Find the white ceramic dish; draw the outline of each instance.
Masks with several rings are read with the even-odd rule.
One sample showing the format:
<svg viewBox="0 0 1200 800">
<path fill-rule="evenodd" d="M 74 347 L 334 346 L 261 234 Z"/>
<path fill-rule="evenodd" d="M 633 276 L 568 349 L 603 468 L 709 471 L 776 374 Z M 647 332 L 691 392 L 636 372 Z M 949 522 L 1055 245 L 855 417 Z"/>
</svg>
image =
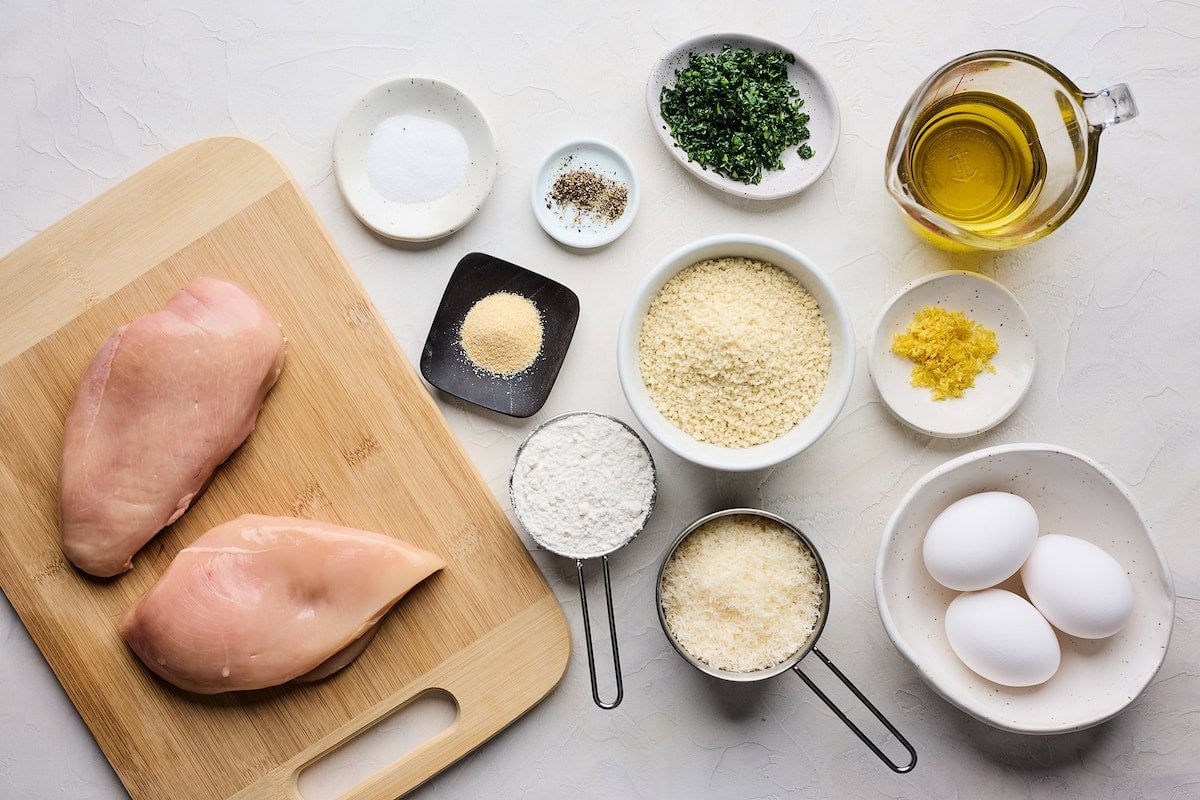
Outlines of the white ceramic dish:
<svg viewBox="0 0 1200 800">
<path fill-rule="evenodd" d="M 1032 325 L 1024 308 L 1005 287 L 985 276 L 965 271 L 938 272 L 911 282 L 888 301 L 876 321 L 868 356 L 869 370 L 876 387 L 889 410 L 901 421 L 925 435 L 944 438 L 966 437 L 986 431 L 1007 418 L 1026 396 L 1035 370 L 1036 356 Z M 976 376 L 974 387 L 967 389 L 962 397 L 934 401 L 929 388 L 915 387 L 909 383 L 913 362 L 891 352 L 892 336 L 905 330 L 918 310 L 933 305 L 960 312 L 996 332 L 998 350 L 991 363 L 996 367 L 996 374 L 985 371 Z"/>
<path fill-rule="evenodd" d="M 348 205 L 363 224 L 382 236 L 400 241 L 419 242 L 442 238 L 462 228 L 479 210 L 492 188 L 497 170 L 497 153 L 492 133 L 481 111 L 459 88 L 439 79 L 421 76 L 404 76 L 387 81 L 372 88 L 351 106 L 339 125 L 333 144 L 333 166 L 338 185 Z M 429 202 L 407 203 L 391 200 L 378 192 L 367 175 L 366 158 L 371 136 L 381 122 L 396 115 L 410 115 L 434 119 L 455 127 L 467 143 L 469 163 L 464 177 L 448 194 Z"/>
<path fill-rule="evenodd" d="M 838 146 L 841 126 L 839 107 L 832 86 L 812 63 L 790 48 L 778 42 L 756 36 L 736 33 L 720 33 L 698 37 L 684 42 L 666 52 L 651 70 L 647 84 L 646 102 L 650 120 L 661 141 L 677 162 L 703 182 L 730 194 L 749 199 L 778 199 L 795 195 L 814 183 L 830 166 Z M 720 52 L 724 44 L 736 49 L 777 50 L 791 53 L 796 61 L 788 67 L 788 78 L 799 90 L 804 103 L 802 110 L 810 115 L 808 126 L 812 137 L 806 142 L 815 151 L 811 159 L 801 159 L 797 153 L 798 146 L 789 148 L 780 156 L 785 169 L 764 171 L 760 184 L 747 184 L 727 178 L 688 159 L 674 141 L 660 111 L 662 87 L 674 85 L 676 71 L 686 67 L 691 53 L 704 54 Z"/>
<path fill-rule="evenodd" d="M 1010 444 L 985 449 L 951 460 L 922 477 L 903 498 L 887 523 L 875 567 L 875 594 L 883 626 L 899 651 L 939 695 L 979 720 L 1007 731 L 1031 734 L 1054 734 L 1084 729 L 1107 720 L 1129 705 L 1151 681 L 1163 661 L 1173 625 L 1175 597 L 1171 575 L 1163 556 L 1126 488 L 1102 466 L 1086 456 L 1049 444 Z M 1085 539 L 1105 550 L 1127 569 L 1134 592 L 1133 614 L 1123 630 L 1101 641 L 1078 639 L 1057 632 L 1063 654 L 1059 671 L 1043 685 L 1025 688 L 1002 687 L 978 676 L 957 659 L 944 636 L 944 611 L 957 592 L 939 585 L 925 570 L 921 554 L 924 535 L 936 515 L 955 500 L 985 490 L 1010 491 L 1028 500 L 1037 510 L 1042 533 L 1061 533 Z M 1019 577 L 1000 585 L 1021 594 Z"/>
<path fill-rule="evenodd" d="M 537 171 L 531 189 L 531 202 L 536 219 L 549 236 L 567 246 L 582 249 L 589 249 L 606 245 L 621 236 L 631 225 L 640 205 L 640 189 L 636 173 L 629 159 L 615 146 L 598 139 L 582 138 L 569 141 L 556 148 L 546 157 Z M 548 200 L 556 179 L 563 173 L 576 168 L 587 169 L 624 185 L 628 191 L 628 198 L 624 212 L 617 220 L 608 222 L 586 215 L 579 215 L 569 208 L 560 208 Z"/>
<path fill-rule="evenodd" d="M 642 280 L 624 314 L 618 337 L 618 369 L 622 389 L 636 417 L 652 436 L 677 455 L 702 466 L 725 471 L 746 471 L 768 468 L 794 456 L 810 446 L 834 423 L 848 396 L 854 373 L 855 339 L 849 315 L 833 284 L 811 260 L 787 245 L 762 237 L 743 234 L 728 234 L 705 238 L 683 247 L 668 255 Z M 799 425 L 775 440 L 748 448 L 728 448 L 696 440 L 666 419 L 654 404 L 643 383 L 639 367 L 638 348 L 642 321 L 647 309 L 665 283 L 682 270 L 704 259 L 738 256 L 770 262 L 794 276 L 817 302 L 830 333 L 831 363 L 825 390 L 811 413 Z"/>
</svg>

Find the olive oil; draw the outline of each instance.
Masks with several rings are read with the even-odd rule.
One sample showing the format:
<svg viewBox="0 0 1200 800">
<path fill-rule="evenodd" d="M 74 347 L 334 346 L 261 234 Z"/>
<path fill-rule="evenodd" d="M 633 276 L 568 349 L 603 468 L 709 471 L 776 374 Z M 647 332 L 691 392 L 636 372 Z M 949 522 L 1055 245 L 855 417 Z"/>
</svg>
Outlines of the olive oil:
<svg viewBox="0 0 1200 800">
<path fill-rule="evenodd" d="M 1012 101 L 994 94 L 979 92 L 955 94 L 931 104 L 916 121 L 899 170 L 917 202 L 961 227 L 977 232 L 997 232 L 1017 223 L 1032 208 L 1043 185 L 1046 169 L 1045 157 L 1029 115 Z"/>
</svg>

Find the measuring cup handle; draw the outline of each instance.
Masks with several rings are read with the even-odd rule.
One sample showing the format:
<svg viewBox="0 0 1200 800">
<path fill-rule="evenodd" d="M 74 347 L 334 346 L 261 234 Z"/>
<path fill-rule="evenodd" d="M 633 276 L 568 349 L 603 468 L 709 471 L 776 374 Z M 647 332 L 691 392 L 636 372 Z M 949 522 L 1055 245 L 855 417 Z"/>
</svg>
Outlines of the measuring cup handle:
<svg viewBox="0 0 1200 800">
<path fill-rule="evenodd" d="M 1099 92 L 1083 95 L 1083 109 L 1088 123 L 1092 128 L 1100 130 L 1136 117 L 1138 110 L 1132 94 L 1127 84 L 1122 83 L 1100 90 Z"/>
<path fill-rule="evenodd" d="M 912 770 L 917 762 L 917 754 L 914 748 L 898 730 L 835 665 L 831 660 L 814 647 L 812 651 L 833 673 L 873 714 L 896 738 L 912 757 L 906 765 L 898 765 L 893 761 L 858 727 L 846 715 L 810 678 L 801 671 L 798 663 L 791 668 L 809 687 L 867 747 L 896 773 L 906 773 Z"/>
<path fill-rule="evenodd" d="M 616 695 L 612 701 L 602 701 L 599 695 L 590 622 L 582 559 L 576 560 L 589 670 L 592 693 L 595 704 L 602 709 L 610 710 L 618 706 L 623 698 L 623 686 L 620 665 L 608 559 L 607 555 L 602 557 L 602 569 L 615 677 Z"/>
</svg>

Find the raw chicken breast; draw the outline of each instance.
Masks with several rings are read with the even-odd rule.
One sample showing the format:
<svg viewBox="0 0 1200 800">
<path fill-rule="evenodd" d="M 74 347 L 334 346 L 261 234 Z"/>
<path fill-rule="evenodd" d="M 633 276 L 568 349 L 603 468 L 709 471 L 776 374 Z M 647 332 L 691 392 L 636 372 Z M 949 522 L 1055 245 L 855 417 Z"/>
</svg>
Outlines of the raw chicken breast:
<svg viewBox="0 0 1200 800">
<path fill-rule="evenodd" d="M 179 553 L 158 581 L 124 617 L 119 627 L 127 643 L 148 668 L 179 688 L 203 694 L 263 688 L 295 680 L 315 680 L 328 676 L 353 660 L 366 646 L 384 614 L 414 586 L 445 565 L 441 557 L 390 536 L 310 520 L 255 515 L 245 515 L 208 531 Z"/>
<path fill-rule="evenodd" d="M 161 529 L 179 519 L 216 470 L 253 430 L 261 404 L 281 372 L 287 342 L 268 310 L 241 286 L 218 278 L 198 276 L 172 297 L 162 310 L 138 318 L 117 330 L 103 345 L 86 370 L 66 420 L 60 472 L 60 515 L 63 554 L 83 571 L 106 578 L 132 568 L 132 556 Z"/>
</svg>

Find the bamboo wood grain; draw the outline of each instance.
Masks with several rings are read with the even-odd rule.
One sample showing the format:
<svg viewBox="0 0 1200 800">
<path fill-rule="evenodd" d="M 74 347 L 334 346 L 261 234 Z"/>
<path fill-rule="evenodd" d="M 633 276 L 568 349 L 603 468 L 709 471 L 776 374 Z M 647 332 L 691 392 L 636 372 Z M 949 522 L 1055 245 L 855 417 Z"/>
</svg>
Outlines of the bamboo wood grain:
<svg viewBox="0 0 1200 800">
<path fill-rule="evenodd" d="M 0 584 L 134 800 L 295 797 L 298 770 L 425 692 L 439 688 L 453 695 L 460 709 L 452 727 L 354 790 L 354 797 L 387 798 L 407 792 L 498 732 L 548 693 L 564 672 L 571 645 L 561 609 L 502 512 L 286 170 L 267 151 L 247 140 L 228 137 L 200 141 L 168 155 L 56 224 L 0 261 Z M 122 323 L 159 307 L 197 274 L 215 274 L 241 282 L 263 300 L 283 327 L 290 343 L 283 373 L 263 407 L 256 431 L 219 471 L 192 509 L 135 557 L 133 571 L 110 581 L 90 580 L 67 563 L 58 546 L 57 473 L 63 421 L 83 370 L 102 341 Z M 382 622 L 375 640 L 352 666 L 318 684 L 211 697 L 184 694 L 154 677 L 127 651 L 115 627 L 122 614 L 155 580 L 179 549 L 216 524 L 246 512 L 305 516 L 400 536 L 444 556 L 449 566 L 411 592 Z"/>
</svg>

